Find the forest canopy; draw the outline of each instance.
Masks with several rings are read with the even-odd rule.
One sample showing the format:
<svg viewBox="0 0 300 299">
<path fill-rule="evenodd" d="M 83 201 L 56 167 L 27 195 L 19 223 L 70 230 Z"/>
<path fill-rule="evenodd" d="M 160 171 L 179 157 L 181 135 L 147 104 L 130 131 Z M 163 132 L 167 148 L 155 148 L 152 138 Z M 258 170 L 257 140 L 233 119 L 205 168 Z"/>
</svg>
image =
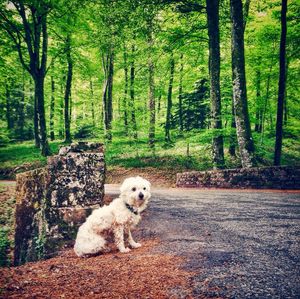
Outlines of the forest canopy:
<svg viewBox="0 0 300 299">
<path fill-rule="evenodd" d="M 7 1 L 0 0 L 0 145 L 2 149 L 26 141 L 38 148 L 43 156 L 51 155 L 58 144 L 84 139 L 106 142 L 109 157 L 116 159 L 137 159 L 172 156 L 185 159 L 185 166 L 193 168 L 251 167 L 259 165 L 299 164 L 300 134 L 299 86 L 300 82 L 300 32 L 299 27 L 300 1 L 252 0 L 96 0 L 92 1 L 72 0 L 29 0 Z"/>
</svg>

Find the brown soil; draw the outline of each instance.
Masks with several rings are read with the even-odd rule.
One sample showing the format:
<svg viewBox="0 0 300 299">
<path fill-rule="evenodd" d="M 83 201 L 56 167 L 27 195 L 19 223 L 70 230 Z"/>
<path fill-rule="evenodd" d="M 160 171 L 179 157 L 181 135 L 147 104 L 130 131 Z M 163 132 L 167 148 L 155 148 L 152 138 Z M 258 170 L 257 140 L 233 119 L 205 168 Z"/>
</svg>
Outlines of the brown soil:
<svg viewBox="0 0 300 299">
<path fill-rule="evenodd" d="M 125 178 L 133 176 L 141 176 L 150 181 L 152 185 L 154 185 L 157 187 L 175 187 L 176 181 L 176 173 L 179 172 L 175 169 L 169 170 L 171 169 L 159 169 L 150 167 L 140 168 L 132 168 L 115 167 L 107 169 L 106 178 L 106 184 L 120 184 Z"/>
<path fill-rule="evenodd" d="M 0 203 L 6 202 L 6 201 L 12 197 L 14 197 L 15 193 L 15 181 L 3 181 L 3 183 L 2 184 L 0 180 Z"/>
<path fill-rule="evenodd" d="M 60 256 L 47 260 L 33 263 L 29 263 L 15 268 L 2 268 L 0 271 L 0 298 L 192 298 L 191 291 L 189 287 L 189 279 L 192 273 L 184 271 L 180 267 L 183 259 L 170 255 L 153 253 L 152 249 L 158 245 L 159 240 L 146 240 L 141 248 L 133 250 L 129 253 L 125 254 L 114 252 L 93 257 L 87 258 L 79 258 L 74 254 L 72 249 L 64 251 Z"/>
<path fill-rule="evenodd" d="M 9 230 L 8 236 L 11 241 L 13 238 L 13 233 L 14 233 L 12 228 L 13 226 L 13 218 L 15 207 L 15 181 L 5 181 L 5 183 L 0 183 L 0 226 L 1 226 L 5 227 L 10 229 Z"/>
<path fill-rule="evenodd" d="M 181 268 L 183 261 L 180 257 L 170 255 L 154 253 L 153 249 L 159 246 L 159 240 L 144 240 L 142 248 L 132 250 L 129 254 L 122 254 L 115 251 L 110 253 L 84 259 L 77 257 L 71 248 L 65 251 L 57 257 L 48 260 L 30 263 L 18 267 L 0 268 L 0 298 L 192 298 L 192 292 L 189 284 L 192 273 L 185 271 Z M 159 186 L 174 186 L 177 172 L 173 173 L 152 168 L 142 169 L 135 169 L 115 168 L 107 171 L 107 183 L 120 183 L 127 177 L 139 175 L 151 181 L 152 185 Z M 14 196 L 15 183 L 6 181 L 0 192 L 0 207 L 7 201 L 9 197 Z"/>
</svg>

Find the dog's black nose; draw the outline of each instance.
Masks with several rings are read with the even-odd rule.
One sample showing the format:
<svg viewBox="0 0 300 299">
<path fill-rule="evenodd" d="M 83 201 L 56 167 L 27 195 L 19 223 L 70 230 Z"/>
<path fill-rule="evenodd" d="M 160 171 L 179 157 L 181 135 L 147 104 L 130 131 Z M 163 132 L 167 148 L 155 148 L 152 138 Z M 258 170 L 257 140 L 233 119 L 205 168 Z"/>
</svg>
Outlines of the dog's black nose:
<svg viewBox="0 0 300 299">
<path fill-rule="evenodd" d="M 143 199 L 144 197 L 144 195 L 141 191 L 138 196 L 139 196 L 139 199 Z"/>
</svg>

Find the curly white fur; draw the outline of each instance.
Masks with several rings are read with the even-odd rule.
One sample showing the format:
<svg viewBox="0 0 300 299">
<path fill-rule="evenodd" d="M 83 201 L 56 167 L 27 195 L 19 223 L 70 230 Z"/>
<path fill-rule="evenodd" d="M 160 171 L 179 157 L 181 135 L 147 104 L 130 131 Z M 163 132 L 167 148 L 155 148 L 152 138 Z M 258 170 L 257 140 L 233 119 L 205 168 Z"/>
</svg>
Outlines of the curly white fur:
<svg viewBox="0 0 300 299">
<path fill-rule="evenodd" d="M 128 242 L 131 248 L 137 248 L 141 246 L 141 243 L 136 243 L 132 237 L 130 229 L 136 226 L 141 219 L 140 213 L 145 209 L 151 196 L 150 191 L 150 183 L 146 180 L 138 176 L 125 179 L 120 189 L 121 193 L 119 198 L 114 199 L 108 206 L 105 206 L 93 211 L 92 213 L 80 227 L 77 236 L 74 248 L 75 253 L 80 257 L 84 257 L 108 250 L 106 246 L 107 240 L 104 238 L 111 233 L 114 235 L 115 242 L 120 252 L 125 253 L 130 251 L 130 248 L 125 247 L 124 238 L 124 234 L 128 235 Z"/>
</svg>

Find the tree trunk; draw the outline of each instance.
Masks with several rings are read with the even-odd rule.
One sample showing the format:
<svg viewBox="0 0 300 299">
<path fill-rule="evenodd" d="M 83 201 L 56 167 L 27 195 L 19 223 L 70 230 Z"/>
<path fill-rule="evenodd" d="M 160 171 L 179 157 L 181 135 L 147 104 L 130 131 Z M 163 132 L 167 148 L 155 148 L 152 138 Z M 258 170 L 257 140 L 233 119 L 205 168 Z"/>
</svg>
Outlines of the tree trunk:
<svg viewBox="0 0 300 299">
<path fill-rule="evenodd" d="M 55 101 L 55 94 L 54 96 L 55 90 L 55 82 L 53 76 L 51 76 L 51 93 L 50 110 L 50 138 L 52 142 L 55 138 L 54 129 L 54 119 Z"/>
<path fill-rule="evenodd" d="M 73 111 L 73 106 L 72 93 L 72 89 L 71 87 L 69 98 L 69 121 L 71 126 L 72 121 Z M 71 132 L 71 129 L 70 130 Z"/>
<path fill-rule="evenodd" d="M 155 121 L 156 123 L 155 114 L 155 93 L 154 72 L 154 65 L 152 57 L 153 39 L 153 27 L 152 20 L 150 20 L 148 24 L 148 39 L 149 55 L 148 59 L 149 81 L 149 109 L 150 113 L 149 128 L 149 144 L 150 148 L 154 148 L 155 146 Z"/>
<path fill-rule="evenodd" d="M 37 101 L 37 107 L 39 118 L 40 138 L 40 144 L 41 152 L 43 156 L 47 156 L 51 154 L 50 149 L 48 143 L 47 136 L 46 121 L 45 117 L 44 98 L 44 76 L 37 76 L 34 81 L 35 85 L 35 97 Z"/>
<path fill-rule="evenodd" d="M 231 105 L 232 110 L 231 127 L 229 141 L 229 154 L 233 157 L 237 156 L 236 155 L 236 126 L 234 112 L 234 105 L 232 100 Z"/>
<path fill-rule="evenodd" d="M 130 66 L 130 104 L 131 116 L 131 120 L 133 128 L 133 133 L 134 139 L 137 139 L 138 138 L 137 129 L 137 125 L 135 113 L 135 94 L 134 90 L 135 74 L 135 57 L 134 59 L 135 51 L 135 47 L 136 46 L 132 45 L 132 54 Z"/>
<path fill-rule="evenodd" d="M 35 146 L 36 148 L 40 148 L 40 143 L 39 128 L 38 113 L 37 104 L 37 100 L 35 96 L 34 87 L 34 83 L 33 85 L 32 80 L 30 80 L 30 84 L 31 88 L 30 87 L 31 98 L 33 105 L 34 121 L 33 119 L 34 129 L 34 134 Z"/>
<path fill-rule="evenodd" d="M 287 25 L 286 21 L 287 7 L 287 0 L 282 0 L 281 19 L 281 28 L 280 51 L 280 61 L 279 59 L 280 65 L 279 75 L 278 92 L 277 117 L 276 126 L 276 139 L 275 146 L 274 161 L 274 165 L 280 165 L 281 161 L 282 144 L 283 128 L 283 111 L 284 101 L 286 82 L 286 43 Z"/>
<path fill-rule="evenodd" d="M 128 133 L 128 113 L 127 109 L 128 95 L 128 63 L 127 54 L 126 45 L 124 45 L 124 51 L 123 55 L 124 61 L 124 93 L 123 102 L 124 124 L 125 134 L 127 137 Z"/>
<path fill-rule="evenodd" d="M 287 94 L 287 90 L 285 87 L 284 103 L 284 116 L 283 116 L 284 118 L 283 125 L 286 126 L 288 122 L 288 105 L 287 103 L 288 99 Z M 288 82 L 288 73 L 290 60 L 288 59 L 287 58 L 286 64 L 286 68 L 285 81 Z"/>
<path fill-rule="evenodd" d="M 257 69 L 256 72 L 256 107 L 255 126 L 255 132 L 261 133 L 262 125 L 262 118 L 261 99 L 261 74 L 260 69 Z"/>
<path fill-rule="evenodd" d="M 209 45 L 209 64 L 210 86 L 211 112 L 211 126 L 214 131 L 213 134 L 212 144 L 213 164 L 214 168 L 224 168 L 224 158 L 223 137 L 220 131 L 222 128 L 221 107 L 220 84 L 220 49 L 219 26 L 219 0 L 206 0 L 207 18 L 208 27 Z"/>
<path fill-rule="evenodd" d="M 104 109 L 105 107 L 104 114 L 105 121 L 104 119 L 105 129 L 105 136 L 108 141 L 112 141 L 112 136 L 111 132 L 112 126 L 113 113 L 112 98 L 113 84 L 114 64 L 114 53 L 112 49 L 110 49 L 107 62 L 108 62 L 107 69 L 107 79 L 104 93 L 103 97 L 104 97 L 105 102 Z"/>
<path fill-rule="evenodd" d="M 175 63 L 173 55 L 173 53 L 171 53 L 170 64 L 170 76 L 168 89 L 167 102 L 166 122 L 165 125 L 165 142 L 170 143 L 171 141 L 170 132 L 171 122 L 172 114 L 171 116 L 172 104 L 172 94 L 174 75 Z"/>
<path fill-rule="evenodd" d="M 7 83 L 5 84 L 6 94 L 6 115 L 7 125 L 7 129 L 9 129 L 9 130 L 13 128 L 13 121 L 11 115 L 12 117 L 11 113 L 10 102 L 11 101 L 9 88 Z"/>
<path fill-rule="evenodd" d="M 249 13 L 250 5 L 251 0 L 245 0 L 243 12 L 243 30 L 245 31 L 246 26 L 248 18 Z"/>
<path fill-rule="evenodd" d="M 35 112 L 35 121 L 34 125 L 35 131 L 35 137 L 36 145 L 39 144 L 37 131 L 40 130 L 40 143 L 42 155 L 50 155 L 50 149 L 48 145 L 47 138 L 44 104 L 44 81 L 46 74 L 47 55 L 48 49 L 47 16 L 49 12 L 49 8 L 46 3 L 33 1 L 30 5 L 25 1 L 14 1 L 13 3 L 15 10 L 19 15 L 18 20 L 20 26 L 17 26 L 8 19 L 5 20 L 6 24 L 5 28 L 15 45 L 15 47 L 18 52 L 20 62 L 25 69 L 29 72 L 34 81 L 35 91 L 35 103 L 36 107 Z M 17 32 L 18 39 L 13 35 Z M 29 59 L 24 59 L 25 54 Z"/>
<path fill-rule="evenodd" d="M 63 80 L 60 84 L 60 98 L 59 96 L 60 102 L 60 115 L 59 134 L 59 138 L 62 139 L 64 138 L 64 87 L 65 77 L 63 76 L 62 80 Z"/>
<path fill-rule="evenodd" d="M 111 125 L 113 113 L 112 100 L 113 83 L 114 65 L 114 54 L 112 48 L 111 48 L 106 55 L 102 57 L 103 61 L 104 78 L 103 89 L 102 99 L 103 105 L 103 121 L 105 134 L 105 138 L 109 141 L 113 140 L 112 139 L 111 130 Z"/>
<path fill-rule="evenodd" d="M 108 110 L 109 126 L 110 131 L 111 129 L 111 123 L 113 119 L 113 104 L 112 106 L 113 100 L 113 84 L 114 66 L 114 53 L 113 48 L 111 51 L 109 63 L 108 80 L 107 98 L 108 104 Z M 111 140 L 111 137 L 110 138 Z"/>
<path fill-rule="evenodd" d="M 47 156 L 51 154 L 51 153 L 47 138 L 47 133 L 45 113 L 44 94 L 44 82 L 46 74 L 46 70 L 48 47 L 48 43 L 47 20 L 47 16 L 44 12 L 40 12 L 41 14 L 40 18 L 41 22 L 40 25 L 38 22 L 35 32 L 38 43 L 35 49 L 35 55 L 31 59 L 31 61 L 37 59 L 34 79 L 35 81 L 35 94 L 37 101 L 37 106 L 39 119 L 40 137 L 40 143 L 41 153 L 43 156 Z M 39 38 L 42 36 L 42 43 L 40 48 Z M 41 49 L 41 57 L 39 62 L 39 55 Z M 41 25 L 41 32 L 38 28 Z"/>
<path fill-rule="evenodd" d="M 24 133 L 25 115 L 24 106 L 25 108 L 25 71 L 23 70 L 22 82 L 21 99 L 18 106 L 18 132 L 21 138 L 23 138 Z"/>
<path fill-rule="evenodd" d="M 162 91 L 160 90 L 158 95 L 157 102 L 157 111 L 158 119 L 161 111 L 161 103 L 162 95 Z"/>
<path fill-rule="evenodd" d="M 237 137 L 241 159 L 242 167 L 245 168 L 253 167 L 255 165 L 254 150 L 254 145 L 252 137 L 248 111 L 245 69 L 244 46 L 243 14 L 241 0 L 230 0 L 230 8 L 232 27 L 232 67 L 233 89 L 233 96 L 237 133 Z"/>
<path fill-rule="evenodd" d="M 107 109 L 108 111 L 107 104 L 107 92 L 108 80 L 106 77 L 103 83 L 102 100 L 102 117 L 104 128 L 105 136 L 107 133 L 107 129 L 109 125 L 108 116 Z"/>
<path fill-rule="evenodd" d="M 73 63 L 71 55 L 71 38 L 70 33 L 67 37 L 66 42 L 66 52 L 68 68 L 64 98 L 64 110 L 65 130 L 65 143 L 71 143 L 70 122 L 70 104 L 71 90 L 73 71 Z"/>
<path fill-rule="evenodd" d="M 183 67 L 184 69 L 183 60 L 183 54 L 181 54 L 180 58 L 180 62 L 179 79 L 179 115 L 179 128 L 180 134 L 183 134 L 183 109 L 182 104 L 183 86 Z"/>
<path fill-rule="evenodd" d="M 92 79 L 90 79 L 90 84 L 91 100 L 91 106 L 92 118 L 92 122 L 94 128 L 95 126 L 95 116 L 94 101 L 94 92 Z"/>
<path fill-rule="evenodd" d="M 273 59 L 271 59 L 270 68 L 269 66 L 269 71 L 266 84 L 266 94 L 264 98 L 264 101 L 262 115 L 262 126 L 261 143 L 263 142 L 263 141 L 265 129 L 265 121 L 267 110 L 268 105 L 269 103 L 270 85 L 272 71 L 273 65 Z"/>
</svg>

